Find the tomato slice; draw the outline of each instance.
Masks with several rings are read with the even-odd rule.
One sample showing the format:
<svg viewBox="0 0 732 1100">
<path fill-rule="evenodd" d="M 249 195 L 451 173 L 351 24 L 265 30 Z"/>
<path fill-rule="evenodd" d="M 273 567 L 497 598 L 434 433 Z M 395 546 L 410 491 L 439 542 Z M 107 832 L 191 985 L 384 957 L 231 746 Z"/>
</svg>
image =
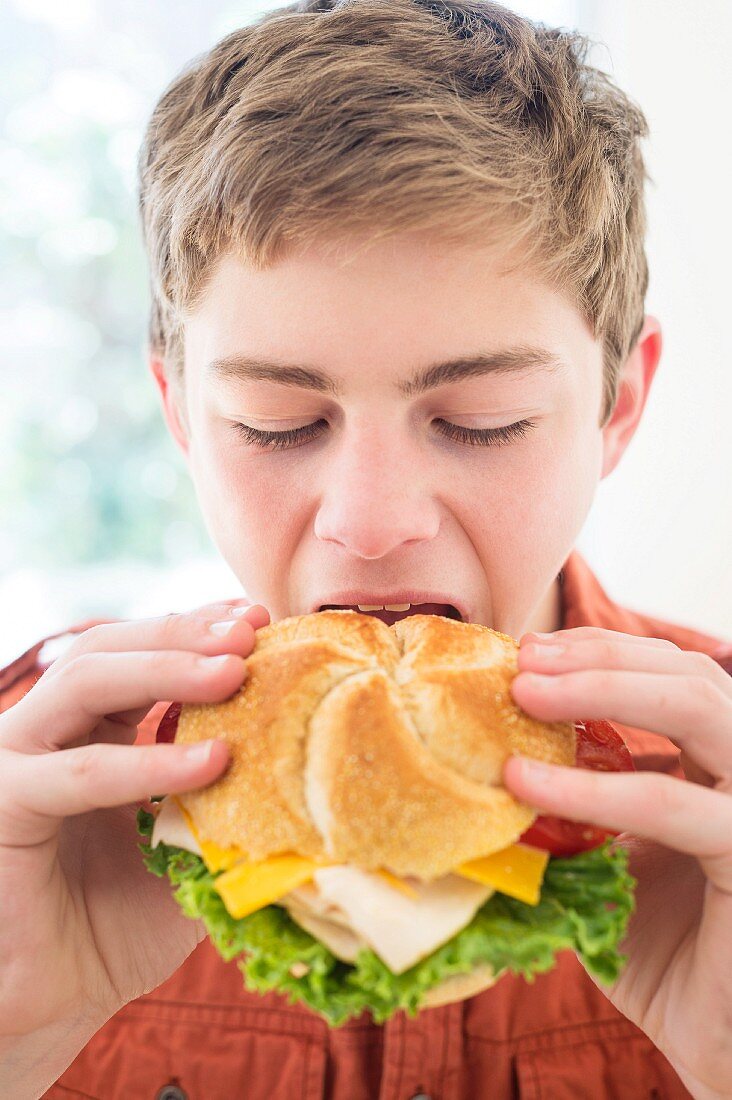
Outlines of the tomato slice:
<svg viewBox="0 0 732 1100">
<path fill-rule="evenodd" d="M 609 722 L 602 720 L 587 720 L 583 722 L 576 722 L 577 743 L 576 766 L 597 770 L 620 771 L 629 771 L 636 769 L 630 752 L 618 731 Z"/>
<path fill-rule="evenodd" d="M 597 847 L 615 833 L 593 825 L 552 816 L 540 815 L 529 829 L 520 837 L 520 841 L 548 851 L 554 856 L 568 856 Z M 589 720 L 575 723 L 577 737 L 576 756 L 576 766 L 597 770 L 614 771 L 630 771 L 635 769 L 631 754 L 618 732 L 609 722 L 602 720 Z"/>
<path fill-rule="evenodd" d="M 170 743 L 174 742 L 179 718 L 183 704 L 179 702 L 173 702 L 162 716 L 156 732 L 156 743 Z"/>
</svg>

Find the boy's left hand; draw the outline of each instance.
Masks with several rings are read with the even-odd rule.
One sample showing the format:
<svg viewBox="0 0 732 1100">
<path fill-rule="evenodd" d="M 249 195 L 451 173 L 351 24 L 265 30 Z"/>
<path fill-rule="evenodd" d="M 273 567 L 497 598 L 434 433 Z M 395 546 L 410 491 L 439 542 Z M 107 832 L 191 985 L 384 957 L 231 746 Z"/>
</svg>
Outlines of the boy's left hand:
<svg viewBox="0 0 732 1100">
<path fill-rule="evenodd" d="M 559 631 L 551 635 L 525 634 L 521 640 L 519 670 L 511 688 L 515 700 L 528 714 L 546 720 L 604 719 L 664 735 L 679 747 L 687 781 L 653 772 L 614 773 L 539 764 L 522 757 L 510 757 L 503 772 L 506 785 L 518 797 L 545 812 L 631 834 L 620 841 L 631 851 L 630 870 L 638 880 L 635 910 L 623 948 L 629 960 L 619 980 L 605 992 L 620 1011 L 640 1027 L 666 1056 L 695 1098 L 732 1097 L 732 678 L 710 656 L 681 650 L 672 643 L 589 627 Z"/>
</svg>

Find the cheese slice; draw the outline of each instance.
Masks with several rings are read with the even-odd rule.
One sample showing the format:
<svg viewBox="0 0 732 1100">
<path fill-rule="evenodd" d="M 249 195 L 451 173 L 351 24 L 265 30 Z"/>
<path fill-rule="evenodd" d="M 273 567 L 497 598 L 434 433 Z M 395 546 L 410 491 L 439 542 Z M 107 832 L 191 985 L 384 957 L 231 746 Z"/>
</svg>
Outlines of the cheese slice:
<svg viewBox="0 0 732 1100">
<path fill-rule="evenodd" d="M 549 858 L 549 853 L 531 846 L 519 843 L 485 857 L 464 863 L 456 869 L 457 874 L 477 883 L 487 885 L 500 892 L 532 905 L 537 905 L 540 897 L 540 891 L 546 866 Z"/>
<path fill-rule="evenodd" d="M 318 865 L 313 861 L 295 854 L 282 854 L 257 863 L 241 861 L 215 878 L 214 887 L 222 898 L 229 914 L 237 920 L 265 906 L 277 901 L 288 893 L 311 879 Z"/>
<path fill-rule="evenodd" d="M 225 848 L 211 841 L 205 841 L 201 840 L 190 815 L 180 802 L 173 795 L 173 800 L 178 807 L 191 832 L 195 836 L 200 848 L 200 853 L 209 871 L 213 872 L 228 869 L 243 858 L 244 854 L 241 849 L 235 846 Z"/>
<path fill-rule="evenodd" d="M 167 796 L 160 805 L 153 828 L 152 847 L 162 842 L 189 850 L 200 856 L 210 872 L 224 871 L 215 880 L 215 886 L 231 916 L 239 919 L 278 900 L 292 890 L 311 880 L 317 863 L 291 853 L 281 855 L 256 863 L 247 862 L 241 849 L 236 847 L 224 848 L 212 842 L 200 840 L 189 814 L 174 796 Z"/>
<path fill-rule="evenodd" d="M 151 838 L 152 847 L 165 843 L 191 851 L 200 856 L 212 873 L 242 868 L 239 874 L 224 880 L 222 896 L 232 916 L 246 915 L 283 897 L 298 886 L 311 882 L 316 869 L 325 865 L 292 854 L 280 855 L 256 864 L 245 863 L 243 851 L 235 846 L 227 848 L 200 839 L 189 815 L 175 796 L 168 796 L 160 803 Z M 524 844 L 515 844 L 501 851 L 460 865 L 454 874 L 473 883 L 488 887 L 532 905 L 538 904 L 541 885 L 549 853 Z M 396 891 L 415 903 L 423 898 L 424 884 L 413 884 L 386 871 L 373 872 L 390 892 L 387 897 Z M 344 914 L 340 923 L 349 923 Z M 224 876 L 217 878 L 217 888 Z"/>
<path fill-rule="evenodd" d="M 313 876 L 315 884 L 324 900 L 338 907 L 346 916 L 353 930 L 366 941 L 393 973 L 401 973 L 451 938 L 471 921 L 476 911 L 493 892 L 490 888 L 451 874 L 431 883 L 420 883 L 415 888 L 417 898 L 410 898 L 394 888 L 379 875 L 348 866 L 317 867 Z"/>
<path fill-rule="evenodd" d="M 245 858 L 245 853 L 237 846 L 223 847 L 214 842 L 201 840 L 190 815 L 175 796 L 168 796 L 162 800 L 153 830 L 153 847 L 162 842 L 189 850 L 200 856 L 204 861 L 208 870 L 214 873 L 220 870 L 228 870 Z M 410 883 L 387 871 L 377 871 L 393 888 L 399 890 L 409 897 L 417 897 L 414 887 Z"/>
<path fill-rule="evenodd" d="M 175 796 L 166 796 L 159 804 L 151 838 L 151 848 L 163 843 L 190 851 L 202 858 L 211 872 L 230 867 L 244 855 L 239 848 L 223 848 L 213 842 L 201 841 L 190 816 Z"/>
</svg>

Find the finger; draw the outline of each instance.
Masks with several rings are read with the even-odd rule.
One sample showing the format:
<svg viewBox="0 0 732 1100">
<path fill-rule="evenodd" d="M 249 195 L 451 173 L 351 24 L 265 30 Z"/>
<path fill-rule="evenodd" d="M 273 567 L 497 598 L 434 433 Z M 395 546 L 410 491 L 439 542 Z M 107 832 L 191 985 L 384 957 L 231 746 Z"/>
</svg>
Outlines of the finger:
<svg viewBox="0 0 732 1100">
<path fill-rule="evenodd" d="M 540 643 L 535 641 L 522 642 L 518 657 L 519 670 L 553 674 L 590 669 L 609 669 L 706 677 L 732 699 L 732 677 L 711 657 L 704 653 L 682 650 L 675 646 L 638 646 L 627 642 L 624 635 L 613 635 L 606 631 L 602 637 L 563 642 L 556 636 L 549 636 L 552 640 Z"/>
<path fill-rule="evenodd" d="M 533 717 L 551 721 L 601 718 L 664 735 L 681 747 L 703 767 L 718 777 L 732 773 L 732 704 L 725 692 L 705 677 L 608 670 L 571 672 L 551 676 L 521 671 L 512 681 L 511 692 L 518 705 Z"/>
<path fill-rule="evenodd" d="M 92 739 L 112 743 L 121 743 L 132 744 L 136 737 L 138 725 L 149 711 L 150 707 L 142 707 L 107 717 L 103 723 L 104 728 L 97 731 Z M 232 608 L 229 613 L 235 623 L 243 620 L 257 630 L 268 624 L 270 619 L 269 612 L 261 605 L 244 605 Z M 216 632 L 216 638 L 228 637 L 231 642 L 224 647 L 219 645 L 215 647 L 247 657 L 253 649 L 256 639 L 252 643 L 250 648 L 247 643 L 247 633 L 237 627 L 228 633 Z M 224 625 L 233 620 L 224 619 L 220 612 L 209 616 L 214 619 L 213 626 Z M 205 647 L 208 652 L 212 649 L 210 644 Z"/>
<path fill-rule="evenodd" d="M 195 649 L 202 654 L 213 656 L 230 652 L 246 657 L 252 650 L 255 640 L 254 631 L 269 622 L 269 612 L 261 605 L 252 605 L 233 600 L 209 605 L 186 614 L 100 625 L 83 632 L 66 652 L 52 664 L 33 690 L 34 700 L 42 684 L 47 687 L 50 679 L 55 679 L 74 660 L 84 653 L 103 651 L 111 652 L 171 648 Z M 147 704 L 107 716 L 96 731 L 93 739 L 128 744 L 134 741 L 138 724 L 148 712 L 151 704 Z M 37 734 L 29 740 L 24 736 L 11 739 L 4 723 L 0 733 L 0 744 L 26 751 L 45 751 L 58 746 L 48 737 L 48 732 L 37 727 Z M 76 737 L 72 737 L 65 743 L 79 745 L 85 742 L 89 734 L 80 732 Z"/>
<path fill-rule="evenodd" d="M 269 612 L 266 607 L 260 604 L 255 604 L 246 608 L 243 614 L 247 621 L 256 629 L 260 629 L 268 625 L 271 621 Z M 237 610 L 236 614 L 240 614 Z"/>
<path fill-rule="evenodd" d="M 85 653 L 104 651 L 108 652 L 185 649 L 211 655 L 227 652 L 236 652 L 246 657 L 254 646 L 255 632 L 269 617 L 268 612 L 260 605 L 217 603 L 186 613 L 100 624 L 80 633 L 70 647 L 52 663 L 44 675 L 45 679 L 53 678 L 70 662 Z"/>
<path fill-rule="evenodd" d="M 725 794 L 665 775 L 650 772 L 622 773 L 602 772 L 544 764 L 524 757 L 510 757 L 504 768 L 504 781 L 515 796 L 546 813 L 593 824 L 617 832 L 629 832 L 699 858 L 707 874 L 721 889 L 732 890 L 732 798 Z"/>
<path fill-rule="evenodd" d="M 555 642 L 569 643 L 594 640 L 613 639 L 640 647 L 673 650 L 680 648 L 667 639 L 648 638 L 592 626 L 586 626 L 559 630 L 551 633 L 527 632 L 520 639 L 521 646 L 526 642 L 535 641 L 544 643 Z"/>
<path fill-rule="evenodd" d="M 172 699 L 193 703 L 218 702 L 231 696 L 241 686 L 247 673 L 245 662 L 239 655 L 227 654 L 205 658 L 195 653 L 173 651 L 115 653 L 93 652 L 83 654 L 67 664 L 53 680 L 44 682 L 44 678 L 3 716 L 0 731 L 2 746 L 26 753 L 49 752 L 89 736 L 104 716 L 140 708 L 147 712 L 156 701 Z"/>
<path fill-rule="evenodd" d="M 63 818 L 93 810 L 147 800 L 152 793 L 175 793 L 205 786 L 222 774 L 229 760 L 228 746 L 222 741 L 206 741 L 192 745 L 161 745 L 138 747 L 107 745 L 86 746 L 51 754 L 29 755 L 0 750 L 0 765 L 4 790 L 13 793 L 2 796 L 3 809 L 0 815 L 0 844 L 15 847 L 41 843 L 54 834 Z"/>
</svg>

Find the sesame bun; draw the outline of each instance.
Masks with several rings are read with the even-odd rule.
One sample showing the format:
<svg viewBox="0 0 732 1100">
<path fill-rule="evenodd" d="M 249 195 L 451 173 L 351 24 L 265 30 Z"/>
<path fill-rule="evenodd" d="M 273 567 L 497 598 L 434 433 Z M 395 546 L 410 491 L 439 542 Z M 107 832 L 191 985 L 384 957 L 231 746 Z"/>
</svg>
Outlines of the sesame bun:
<svg viewBox="0 0 732 1100">
<path fill-rule="evenodd" d="M 221 704 L 183 705 L 175 738 L 180 744 L 221 737 L 230 746 L 231 764 L 224 776 L 207 788 L 178 795 L 203 840 L 240 848 L 248 859 L 259 860 L 284 852 L 429 880 L 447 874 L 462 863 L 510 846 L 533 823 L 536 811 L 513 798 L 501 783 L 502 765 L 512 752 L 559 764 L 575 763 L 575 734 L 572 724 L 535 721 L 516 706 L 508 688 L 517 671 L 517 644 L 512 638 L 479 625 L 433 615 L 412 615 L 388 626 L 375 617 L 348 610 L 330 610 L 281 620 L 257 631 L 255 649 L 247 659 L 248 675 L 237 695 Z M 449 990 L 487 976 L 470 975 L 445 982 L 450 1001 L 470 995 L 449 996 Z"/>
<path fill-rule="evenodd" d="M 504 971 L 496 974 L 489 965 L 478 965 L 470 973 L 458 975 L 445 979 L 425 993 L 421 1008 L 428 1008 L 438 1007 L 473 997 L 494 985 Z"/>
</svg>

